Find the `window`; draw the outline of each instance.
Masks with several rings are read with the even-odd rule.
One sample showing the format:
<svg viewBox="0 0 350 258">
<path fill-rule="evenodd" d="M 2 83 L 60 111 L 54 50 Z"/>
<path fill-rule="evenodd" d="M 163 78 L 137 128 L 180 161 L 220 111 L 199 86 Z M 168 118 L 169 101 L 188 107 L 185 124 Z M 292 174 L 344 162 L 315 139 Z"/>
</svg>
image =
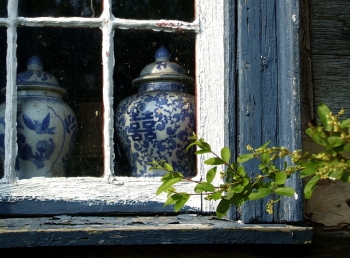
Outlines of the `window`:
<svg viewBox="0 0 350 258">
<path fill-rule="evenodd" d="M 174 40 L 174 44 L 187 42 L 196 50 L 184 52 L 194 55 L 195 68 L 193 72 L 196 84 L 197 134 L 210 142 L 213 148 L 219 150 L 224 145 L 229 146 L 236 153 L 244 151 L 244 145 L 249 143 L 256 145 L 273 138 L 275 143 L 297 148 L 300 146 L 299 118 L 298 37 L 298 1 L 283 2 L 270 0 L 263 4 L 248 1 L 218 1 L 214 0 L 180 1 L 172 9 L 161 1 L 134 1 L 145 5 L 135 5 L 129 1 L 95 0 L 78 2 L 84 6 L 75 5 L 71 8 L 67 8 L 68 1 L 45 1 L 47 9 L 28 11 L 35 1 L 8 1 L 8 15 L 0 14 L 0 44 L 8 46 L 6 54 L 3 47 L 0 53 L 1 60 L 6 60 L 6 68 L 2 64 L 0 74 L 7 74 L 6 86 L 5 149 L 4 173 L 0 186 L 1 199 L 0 214 L 23 215 L 79 214 L 100 213 L 159 213 L 172 212 L 171 208 L 163 208 L 164 196 L 154 196 L 160 179 L 115 176 L 115 166 L 114 105 L 119 96 L 115 85 L 121 77 L 115 67 L 128 55 L 144 55 L 142 46 L 139 53 L 127 53 L 123 47 L 124 41 L 134 37 L 141 42 L 150 36 L 161 37 L 166 41 Z M 68 40 L 61 42 L 75 47 L 78 51 L 83 48 L 91 54 L 91 60 L 96 63 L 97 76 L 95 81 L 102 86 L 89 94 L 95 98 L 93 102 L 103 102 L 97 124 L 102 120 L 103 150 L 94 164 L 98 164 L 95 170 L 104 176 L 36 178 L 15 180 L 16 151 L 17 147 L 16 121 L 15 117 L 17 106 L 16 73 L 23 71 L 24 58 L 20 59 L 22 51 L 27 51 L 33 40 L 38 41 L 43 34 L 54 42 L 54 35 L 64 34 Z M 301 209 L 302 201 L 298 200 L 283 200 L 275 217 L 264 217 L 264 203 L 249 203 L 240 212 L 232 211 L 230 217 L 248 222 L 302 221 Z M 200 196 L 192 197 L 184 212 L 205 213 L 215 211 L 215 203 L 203 202 Z M 49 50 L 47 56 L 56 62 L 55 76 L 60 76 L 60 69 L 70 61 L 55 58 L 56 52 Z M 197 163 L 197 179 L 201 178 L 206 169 L 202 164 L 204 157 L 199 157 Z M 193 10 L 194 19 L 189 15 L 182 16 L 181 8 Z M 79 95 L 70 93 L 69 98 L 84 98 L 85 94 Z M 50 4 L 60 3 L 59 9 L 50 9 Z M 192 184 L 182 183 L 183 189 L 192 189 Z M 297 187 L 301 182 L 292 179 L 290 183 Z M 81 65 L 76 68 L 86 75 L 86 70 Z M 33 35 L 29 41 L 24 37 L 29 34 Z M 140 62 L 141 68 L 150 62 Z M 74 55 L 74 50 L 70 49 L 70 55 Z M 45 50 L 42 45 L 37 51 Z M 5 8 L 6 1 L 0 1 Z M 88 45 L 98 41 L 98 45 Z M 77 89 L 67 89 L 73 92 Z M 68 78 L 76 80 L 81 78 Z"/>
<path fill-rule="evenodd" d="M 171 209 L 162 209 L 163 197 L 155 197 L 154 193 L 159 183 L 159 178 L 140 178 L 124 177 L 123 163 L 118 161 L 117 144 L 114 129 L 114 109 L 120 100 L 133 93 L 134 89 L 120 89 L 118 85 L 131 86 L 131 80 L 135 79 L 143 67 L 149 63 L 157 47 L 164 43 L 173 46 L 174 50 L 180 50 L 179 57 L 191 66 L 186 67 L 194 78 L 194 53 L 195 43 L 199 30 L 199 17 L 194 17 L 194 1 L 178 1 L 168 6 L 159 1 L 37 1 L 3 1 L 4 8 L 8 4 L 8 17 L 4 14 L 1 22 L 3 30 L 1 43 L 11 45 L 1 59 L 8 61 L 1 71 L 8 74 L 6 89 L 6 108 L 4 149 L 6 157 L 1 182 L 2 214 L 22 215 L 67 213 L 76 214 L 119 212 L 123 213 L 138 212 L 170 212 Z M 43 59 L 44 71 L 50 72 L 68 92 L 65 100 L 78 116 L 79 126 L 85 126 L 78 134 L 78 150 L 87 149 L 94 140 L 104 149 L 99 152 L 79 154 L 79 165 L 70 162 L 66 177 L 35 177 L 17 180 L 16 163 L 17 143 L 17 134 L 14 130 L 16 122 L 12 114 L 16 113 L 18 100 L 15 79 L 16 74 L 26 70 L 25 65 L 29 55 L 39 55 Z M 187 210 L 195 212 L 201 212 L 201 200 L 198 196 L 188 205 Z M 100 122 L 100 141 L 90 138 L 86 128 L 97 127 Z M 44 204 L 45 208 L 28 210 L 20 207 L 29 203 L 36 205 Z M 96 110 L 99 116 L 92 122 L 85 122 L 83 116 L 94 117 Z M 137 53 L 127 43 L 133 41 L 140 45 Z M 7 206 L 8 201 L 22 200 L 15 207 Z M 205 46 L 198 45 L 196 51 L 200 53 Z M 58 207 L 53 209 L 47 207 L 51 203 Z M 184 182 L 185 189 L 190 186 Z M 222 46 L 223 42 L 222 37 L 219 41 Z M 89 113 L 89 106 L 94 105 Z M 33 123 L 35 119 L 27 119 Z M 222 16 L 223 8 L 219 10 Z M 208 69 L 197 66 L 202 70 Z M 98 103 L 103 103 L 101 108 Z"/>
</svg>

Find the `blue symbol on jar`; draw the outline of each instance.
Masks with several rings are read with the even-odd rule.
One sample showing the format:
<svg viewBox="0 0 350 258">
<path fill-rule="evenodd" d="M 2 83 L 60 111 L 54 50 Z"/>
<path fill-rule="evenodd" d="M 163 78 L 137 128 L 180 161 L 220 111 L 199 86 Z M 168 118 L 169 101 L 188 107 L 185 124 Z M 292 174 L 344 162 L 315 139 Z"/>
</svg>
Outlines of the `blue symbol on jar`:
<svg viewBox="0 0 350 258">
<path fill-rule="evenodd" d="M 49 128 L 50 120 L 50 113 L 48 113 L 44 119 L 41 122 L 36 120 L 33 121 L 28 115 L 24 114 L 23 115 L 23 119 L 24 123 L 29 129 L 34 131 L 38 134 L 54 134 L 53 130 L 56 128 L 54 127 Z"/>
</svg>

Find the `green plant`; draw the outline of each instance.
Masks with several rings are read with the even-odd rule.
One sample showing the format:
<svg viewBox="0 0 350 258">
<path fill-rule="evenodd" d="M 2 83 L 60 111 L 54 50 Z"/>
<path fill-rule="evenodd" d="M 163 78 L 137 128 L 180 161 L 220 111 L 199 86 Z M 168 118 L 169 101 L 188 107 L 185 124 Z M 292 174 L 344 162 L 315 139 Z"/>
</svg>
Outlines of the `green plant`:
<svg viewBox="0 0 350 258">
<path fill-rule="evenodd" d="M 206 200 L 215 200 L 219 201 L 216 212 L 217 217 L 224 217 L 232 204 L 239 207 L 248 200 L 256 200 L 270 196 L 266 209 L 267 213 L 273 214 L 273 204 L 279 201 L 281 196 L 292 196 L 296 193 L 294 188 L 286 186 L 287 179 L 294 174 L 302 178 L 307 177 L 311 178 L 304 188 L 304 197 L 309 200 L 318 181 L 322 179 L 341 180 L 345 182 L 350 182 L 350 118 L 341 121 L 340 117 L 345 113 L 343 109 L 334 116 L 325 104 L 321 104 L 318 108 L 318 114 L 322 124 L 315 126 L 310 124 L 306 132 L 314 142 L 322 147 L 322 151 L 314 154 L 304 153 L 300 150 L 291 151 L 284 147 L 269 147 L 270 141 L 255 150 L 248 144 L 247 149 L 249 153 L 238 156 L 235 162 L 231 162 L 231 152 L 227 147 L 222 148 L 220 154 L 215 153 L 204 139 L 200 138 L 195 134 L 189 138 L 193 141 L 186 149 L 196 146 L 198 155 L 212 153 L 212 157 L 203 162 L 211 166 L 207 173 L 204 181 L 195 181 L 186 178 L 180 173 L 173 170 L 172 166 L 164 161 L 152 161 L 152 169 L 162 169 L 167 172 L 161 179 L 162 183 L 155 194 L 167 193 L 168 197 L 164 205 L 174 205 L 174 211 L 179 211 L 193 194 L 204 194 Z M 183 180 L 195 182 L 194 193 L 178 192 L 175 188 L 175 184 Z M 243 164 L 254 159 L 258 160 L 259 164 L 257 168 L 260 172 L 258 175 L 250 177 Z M 222 179 L 222 183 L 216 187 L 212 182 L 218 174 Z M 227 168 L 223 171 L 218 171 L 223 167 Z"/>
</svg>

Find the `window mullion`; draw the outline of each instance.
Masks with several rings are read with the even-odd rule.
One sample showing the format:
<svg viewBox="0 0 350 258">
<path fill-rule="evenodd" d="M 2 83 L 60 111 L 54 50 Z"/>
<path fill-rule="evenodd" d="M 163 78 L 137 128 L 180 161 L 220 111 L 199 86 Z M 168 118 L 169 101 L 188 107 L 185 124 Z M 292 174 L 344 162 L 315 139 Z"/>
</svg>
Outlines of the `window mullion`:
<svg viewBox="0 0 350 258">
<path fill-rule="evenodd" d="M 43 17 L 35 18 L 19 17 L 18 19 L 18 23 L 22 25 L 41 27 L 42 26 L 63 27 L 72 27 L 73 23 L 75 28 L 89 28 L 101 26 L 100 25 L 103 19 L 99 18 L 91 18 L 69 17 L 61 17 L 57 18 L 53 17 Z"/>
<path fill-rule="evenodd" d="M 7 32 L 7 56 L 6 60 L 7 68 L 7 75 L 6 98 L 5 127 L 5 137 L 4 142 L 5 150 L 4 171 L 5 171 L 3 179 L 2 178 L 0 182 L 9 183 L 14 181 L 16 177 L 15 166 L 15 162 L 17 150 L 17 146 L 16 142 L 17 136 L 16 122 L 17 104 L 16 73 L 17 61 L 16 55 L 17 41 L 17 10 L 18 0 L 8 1 L 8 18 L 9 22 Z"/>
<path fill-rule="evenodd" d="M 103 130 L 104 174 L 105 178 L 109 178 L 113 173 L 113 164 L 114 156 L 113 147 L 114 143 L 113 142 L 114 123 L 113 114 L 113 73 L 115 61 L 114 56 L 114 44 L 113 40 L 114 32 L 113 23 L 111 22 L 113 19 L 113 15 L 111 15 L 111 8 L 110 0 L 104 0 L 104 10 L 102 16 L 103 20 L 101 29 L 103 34 L 102 45 L 103 76 Z"/>
<path fill-rule="evenodd" d="M 196 10 L 200 26 L 200 31 L 197 36 L 196 47 L 197 100 L 196 104 L 197 108 L 197 134 L 207 140 L 215 152 L 220 153 L 220 149 L 224 146 L 225 117 L 224 92 L 225 94 L 224 79 L 225 72 L 224 61 L 224 0 L 197 0 Z M 204 160 L 208 158 L 208 155 L 199 155 L 197 164 L 199 176 L 205 179 L 205 172 L 209 169 L 202 164 L 204 164 Z M 215 202 L 204 201 L 204 211 L 212 211 L 216 209 Z M 221 179 L 217 179 L 214 184 L 220 184 Z"/>
</svg>

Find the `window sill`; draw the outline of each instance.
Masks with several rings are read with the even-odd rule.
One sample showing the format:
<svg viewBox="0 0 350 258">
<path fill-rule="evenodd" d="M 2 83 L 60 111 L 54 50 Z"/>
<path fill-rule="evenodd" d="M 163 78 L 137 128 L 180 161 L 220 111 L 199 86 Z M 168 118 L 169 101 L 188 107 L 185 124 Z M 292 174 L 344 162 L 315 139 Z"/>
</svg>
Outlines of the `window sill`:
<svg viewBox="0 0 350 258">
<path fill-rule="evenodd" d="M 51 216 L 63 214 L 70 215 L 79 215 L 83 216 L 89 214 L 143 213 L 166 213 L 173 212 L 173 208 L 169 206 L 163 208 L 166 198 L 166 194 L 156 195 L 156 190 L 161 184 L 160 178 L 148 178 L 116 177 L 112 180 L 108 180 L 104 178 L 83 177 L 69 178 L 43 178 L 37 177 L 35 178 L 19 180 L 11 184 L 0 184 L 0 216 L 4 217 L 45 216 Z M 182 211 L 193 213 L 199 213 L 202 209 L 201 196 L 192 196 Z M 193 184 L 184 182 L 179 184 L 178 190 L 189 192 L 193 192 Z"/>
<path fill-rule="evenodd" d="M 280 224 L 241 224 L 235 221 L 220 220 L 210 216 L 201 216 L 185 214 L 176 216 L 140 216 L 106 217 L 76 217 L 64 215 L 51 217 L 29 218 L 10 218 L 0 219 L 0 248 L 51 246 L 83 246 L 92 245 L 96 246 L 119 245 L 144 245 L 167 244 L 310 244 L 312 237 L 312 228 Z"/>
</svg>

